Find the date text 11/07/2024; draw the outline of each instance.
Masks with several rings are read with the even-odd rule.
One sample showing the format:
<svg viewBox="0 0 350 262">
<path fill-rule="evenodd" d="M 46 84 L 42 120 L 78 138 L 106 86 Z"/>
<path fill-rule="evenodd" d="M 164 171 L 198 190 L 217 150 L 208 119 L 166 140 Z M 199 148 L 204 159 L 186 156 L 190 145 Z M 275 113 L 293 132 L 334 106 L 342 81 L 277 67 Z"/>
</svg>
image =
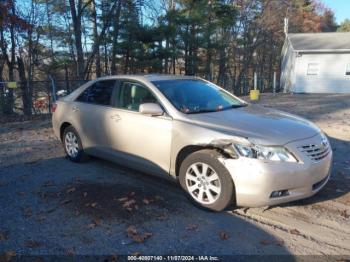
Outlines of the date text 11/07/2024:
<svg viewBox="0 0 350 262">
<path fill-rule="evenodd" d="M 132 255 L 134 256 L 129 256 L 127 257 L 128 261 L 219 261 L 219 257 L 215 256 L 178 256 L 174 255 L 166 256 L 140 256 Z"/>
</svg>

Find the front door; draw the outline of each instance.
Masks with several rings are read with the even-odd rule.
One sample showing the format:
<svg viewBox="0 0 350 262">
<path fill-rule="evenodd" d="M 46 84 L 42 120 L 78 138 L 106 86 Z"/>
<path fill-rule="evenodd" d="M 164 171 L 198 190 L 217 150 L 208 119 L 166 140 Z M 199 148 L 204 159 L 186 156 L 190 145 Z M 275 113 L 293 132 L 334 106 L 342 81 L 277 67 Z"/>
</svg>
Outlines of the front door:
<svg viewBox="0 0 350 262">
<path fill-rule="evenodd" d="M 114 104 L 115 108 L 108 111 L 110 120 L 109 130 L 111 147 L 122 155 L 123 161 L 128 161 L 128 164 L 149 171 L 159 173 L 168 173 L 170 168 L 170 156 L 172 133 L 172 118 L 166 115 L 160 116 L 150 116 L 139 113 L 139 106 L 143 103 L 159 103 L 152 92 L 145 86 L 137 82 L 126 80 L 120 82 L 116 93 L 116 98 Z"/>
</svg>

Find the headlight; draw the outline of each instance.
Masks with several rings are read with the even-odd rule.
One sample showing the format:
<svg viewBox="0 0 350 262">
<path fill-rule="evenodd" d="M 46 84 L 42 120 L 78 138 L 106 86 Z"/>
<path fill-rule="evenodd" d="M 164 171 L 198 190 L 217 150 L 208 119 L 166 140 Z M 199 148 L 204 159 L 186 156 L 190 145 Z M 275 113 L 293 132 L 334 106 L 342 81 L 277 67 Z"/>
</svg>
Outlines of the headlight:
<svg viewBox="0 0 350 262">
<path fill-rule="evenodd" d="M 253 146 L 248 146 L 237 144 L 233 144 L 234 147 L 239 154 L 239 155 L 243 157 L 274 161 L 289 162 L 297 162 L 297 159 L 283 147 L 268 147 L 255 145 Z"/>
</svg>

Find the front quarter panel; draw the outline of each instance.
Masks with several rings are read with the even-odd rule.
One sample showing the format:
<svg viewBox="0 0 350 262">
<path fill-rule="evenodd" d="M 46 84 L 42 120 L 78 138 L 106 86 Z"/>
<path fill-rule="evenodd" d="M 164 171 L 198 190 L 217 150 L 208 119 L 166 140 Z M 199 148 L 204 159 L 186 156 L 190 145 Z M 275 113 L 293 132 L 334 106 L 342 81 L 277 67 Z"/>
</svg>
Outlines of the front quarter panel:
<svg viewBox="0 0 350 262">
<path fill-rule="evenodd" d="M 242 144 L 249 143 L 249 141 L 241 137 L 237 137 L 230 133 L 227 133 L 213 129 L 193 124 L 186 121 L 174 120 L 173 122 L 173 126 L 171 158 L 171 164 L 170 173 L 172 176 L 176 176 L 176 160 L 179 153 L 182 149 L 188 146 L 216 147 L 223 146 L 227 146 L 236 141 Z"/>
</svg>

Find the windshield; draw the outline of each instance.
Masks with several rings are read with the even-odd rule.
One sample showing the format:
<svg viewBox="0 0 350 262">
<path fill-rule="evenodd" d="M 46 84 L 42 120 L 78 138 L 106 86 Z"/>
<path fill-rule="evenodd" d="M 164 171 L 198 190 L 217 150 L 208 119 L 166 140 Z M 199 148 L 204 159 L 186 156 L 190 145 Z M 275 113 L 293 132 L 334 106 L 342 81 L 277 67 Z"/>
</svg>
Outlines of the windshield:
<svg viewBox="0 0 350 262">
<path fill-rule="evenodd" d="M 182 79 L 180 80 L 166 80 L 154 81 L 152 82 L 166 97 L 178 110 L 186 114 L 197 113 L 221 111 L 233 108 L 241 107 L 246 105 L 231 95 L 221 90 L 213 84 L 201 80 L 193 79 Z"/>
</svg>

